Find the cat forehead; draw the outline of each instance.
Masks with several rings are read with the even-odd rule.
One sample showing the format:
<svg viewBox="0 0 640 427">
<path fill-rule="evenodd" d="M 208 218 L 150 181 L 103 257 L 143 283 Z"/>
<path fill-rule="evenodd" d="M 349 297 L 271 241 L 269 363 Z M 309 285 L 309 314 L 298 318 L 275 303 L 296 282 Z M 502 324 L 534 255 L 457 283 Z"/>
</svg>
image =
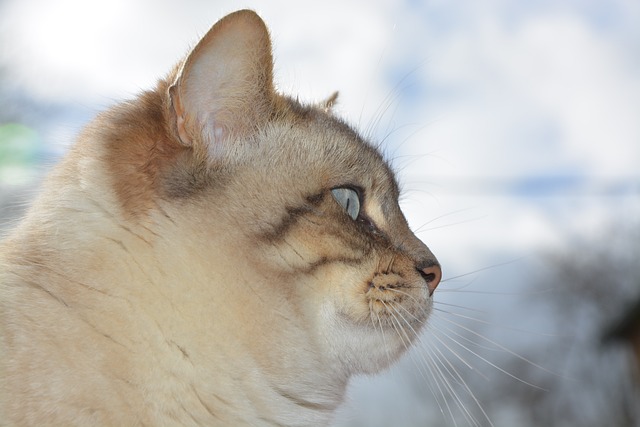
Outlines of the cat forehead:
<svg viewBox="0 0 640 427">
<path fill-rule="evenodd" d="M 333 176 L 328 178 L 335 185 L 348 185 L 374 187 L 397 197 L 398 187 L 395 177 L 388 163 L 376 148 L 347 123 L 324 109 L 313 106 L 303 106 L 289 99 L 289 106 L 295 114 L 285 114 L 276 126 L 281 134 L 277 138 L 284 146 L 278 150 L 297 157 L 288 159 L 292 162 L 303 159 L 331 172 Z"/>
</svg>

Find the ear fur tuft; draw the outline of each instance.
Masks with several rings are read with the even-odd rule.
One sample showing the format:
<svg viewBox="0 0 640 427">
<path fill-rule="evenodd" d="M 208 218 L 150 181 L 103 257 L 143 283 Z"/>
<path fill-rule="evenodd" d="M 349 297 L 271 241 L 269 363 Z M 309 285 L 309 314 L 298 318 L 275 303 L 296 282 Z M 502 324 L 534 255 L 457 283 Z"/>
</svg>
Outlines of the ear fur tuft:
<svg viewBox="0 0 640 427">
<path fill-rule="evenodd" d="M 326 99 L 321 103 L 321 109 L 322 107 L 325 112 L 330 112 L 336 103 L 339 95 L 339 91 L 336 91 L 332 94 Z"/>
</svg>

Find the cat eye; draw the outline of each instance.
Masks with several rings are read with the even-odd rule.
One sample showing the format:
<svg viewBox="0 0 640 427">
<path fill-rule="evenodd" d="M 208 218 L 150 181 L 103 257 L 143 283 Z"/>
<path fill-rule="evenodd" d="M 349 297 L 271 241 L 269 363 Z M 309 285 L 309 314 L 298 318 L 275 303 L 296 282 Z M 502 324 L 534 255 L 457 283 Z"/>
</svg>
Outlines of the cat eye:
<svg viewBox="0 0 640 427">
<path fill-rule="evenodd" d="M 331 190 L 333 197 L 352 219 L 355 220 L 358 218 L 360 211 L 360 195 L 354 189 L 346 187 L 341 187 L 339 188 L 335 188 Z"/>
</svg>

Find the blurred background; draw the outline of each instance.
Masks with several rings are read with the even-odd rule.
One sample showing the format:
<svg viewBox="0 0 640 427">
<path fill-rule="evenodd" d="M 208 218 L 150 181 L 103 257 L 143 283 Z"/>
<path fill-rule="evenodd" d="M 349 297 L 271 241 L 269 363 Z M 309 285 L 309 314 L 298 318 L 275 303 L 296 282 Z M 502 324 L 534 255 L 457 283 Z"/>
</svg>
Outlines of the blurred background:
<svg viewBox="0 0 640 427">
<path fill-rule="evenodd" d="M 355 378 L 334 426 L 640 426 L 640 2 L 635 0 L 513 1 L 402 1 L 380 0 L 306 2 L 119 0 L 89 2 L 78 0 L 0 0 L 0 234 L 10 229 L 34 195 L 44 174 L 64 153 L 82 127 L 99 111 L 152 86 L 224 14 L 246 6 L 259 12 L 272 31 L 278 89 L 312 103 L 340 90 L 337 112 L 383 148 L 399 175 L 404 190 L 402 205 L 412 227 L 440 259 L 446 276 L 437 293 L 434 313 L 418 345 L 392 369 L 377 376 Z"/>
</svg>

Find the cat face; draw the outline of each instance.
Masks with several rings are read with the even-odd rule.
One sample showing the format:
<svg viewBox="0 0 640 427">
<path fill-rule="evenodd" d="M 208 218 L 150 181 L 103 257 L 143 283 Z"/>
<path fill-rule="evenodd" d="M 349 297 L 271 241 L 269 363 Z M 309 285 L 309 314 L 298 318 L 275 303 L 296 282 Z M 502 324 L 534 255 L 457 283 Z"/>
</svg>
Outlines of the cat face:
<svg viewBox="0 0 640 427">
<path fill-rule="evenodd" d="M 268 34 L 261 20 L 251 12 L 238 12 L 220 21 L 204 38 L 185 61 L 167 92 L 171 105 L 169 120 L 177 138 L 187 149 L 168 170 L 162 185 L 167 195 L 178 200 L 185 197 L 195 200 L 218 221 L 212 232 L 217 234 L 222 226 L 246 249 L 242 267 L 247 282 L 254 282 L 267 307 L 271 304 L 295 315 L 295 319 L 326 349 L 327 355 L 351 372 L 374 372 L 387 365 L 410 344 L 427 319 L 432 303 L 431 296 L 441 277 L 440 267 L 432 253 L 410 230 L 398 205 L 398 186 L 391 170 L 378 152 L 349 127 L 321 106 L 304 106 L 293 100 L 279 95 L 273 90 L 271 52 Z"/>
<path fill-rule="evenodd" d="M 345 378 L 354 373 L 379 371 L 406 350 L 425 322 L 431 308 L 431 296 L 441 277 L 440 265 L 426 246 L 412 233 L 398 205 L 399 190 L 392 171 L 377 150 L 324 106 L 306 106 L 279 94 L 273 89 L 271 49 L 268 32 L 261 19 L 252 12 L 240 11 L 218 22 L 157 90 L 143 95 L 139 102 L 102 118 L 101 139 L 114 142 L 106 146 L 113 189 L 126 217 L 144 224 L 159 222 L 167 245 L 156 244 L 158 262 L 175 283 L 174 307 L 182 299 L 209 301 L 197 320 L 198 335 L 216 337 L 225 321 L 242 326 L 237 339 L 247 341 L 248 350 L 264 365 L 275 366 L 294 357 L 292 352 L 272 343 L 293 343 L 309 351 L 293 352 L 303 358 L 339 367 Z M 142 137 L 123 147 L 118 136 L 104 136 L 106 127 L 116 134 L 123 129 L 137 129 Z M 255 340 L 250 335 L 259 333 L 265 339 Z M 223 320 L 219 312 L 230 313 Z"/>
<path fill-rule="evenodd" d="M 223 206 L 234 206 L 234 224 L 228 227 L 237 230 L 237 240 L 251 247 L 250 264 L 241 268 L 255 270 L 257 278 L 269 277 L 274 279 L 260 281 L 260 293 L 285 296 L 286 304 L 303 307 L 296 322 L 306 325 L 332 352 L 331 357 L 343 363 L 349 372 L 375 372 L 390 362 L 409 345 L 425 322 L 431 306 L 430 295 L 440 279 L 440 271 L 434 256 L 410 231 L 398 206 L 398 189 L 391 172 L 379 154 L 342 123 L 317 108 L 297 112 L 296 123 L 306 122 L 303 128 L 294 131 L 288 121 L 270 123 L 260 135 L 242 163 L 225 172 L 224 187 L 203 198 L 208 204 L 224 200 Z"/>
<path fill-rule="evenodd" d="M 377 153 L 351 132 L 341 129 L 327 135 L 327 127 L 342 127 L 336 122 L 329 124 L 325 120 L 313 124 L 303 139 L 317 147 L 324 147 L 323 160 L 313 158 L 294 173 L 293 181 L 306 181 L 305 176 L 314 175 L 311 187 L 296 189 L 297 203 L 290 199 L 289 206 L 276 221 L 276 227 L 266 231 L 269 245 L 265 250 L 273 264 L 294 275 L 294 287 L 307 306 L 307 313 L 313 313 L 317 332 L 334 352 L 333 357 L 345 365 L 350 372 L 375 372 L 390 362 L 409 345 L 426 320 L 431 304 L 430 294 L 440 279 L 439 268 L 430 252 L 409 230 L 397 204 L 397 186 L 390 171 Z"/>
</svg>

